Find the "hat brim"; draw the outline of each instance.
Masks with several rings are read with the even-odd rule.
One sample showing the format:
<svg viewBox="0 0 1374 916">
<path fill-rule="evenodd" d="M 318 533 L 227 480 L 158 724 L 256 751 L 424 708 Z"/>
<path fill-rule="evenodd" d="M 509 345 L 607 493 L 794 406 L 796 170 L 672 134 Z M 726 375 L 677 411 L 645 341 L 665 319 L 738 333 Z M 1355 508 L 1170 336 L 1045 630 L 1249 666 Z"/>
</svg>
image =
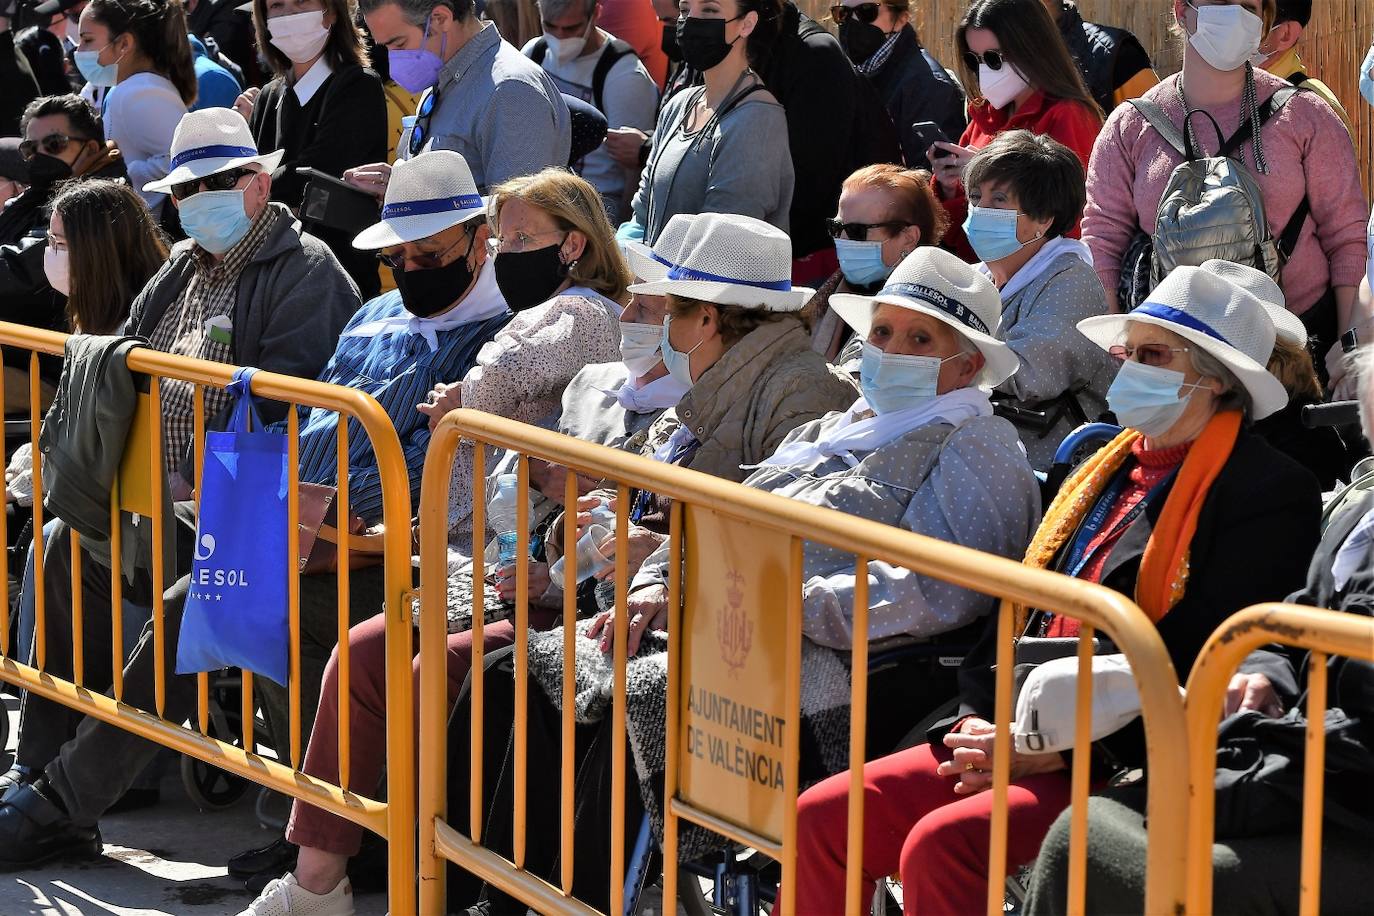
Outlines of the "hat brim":
<svg viewBox="0 0 1374 916">
<path fill-rule="evenodd" d="M 483 197 L 481 206 L 435 213 L 384 219 L 362 231 L 352 241 L 353 248 L 364 250 L 377 250 L 392 246 L 421 240 L 466 222 L 478 216 L 485 216 L 487 212 L 487 199 Z"/>
<path fill-rule="evenodd" d="M 683 280 L 670 280 L 666 278 L 632 285 L 628 289 L 631 293 L 655 296 L 674 295 L 709 302 L 714 304 L 752 308 L 775 312 L 799 312 L 816 293 L 813 289 L 795 286 L 786 291 L 771 290 L 739 284 L 715 281 Z"/>
<path fill-rule="evenodd" d="M 626 240 L 622 242 L 622 248 L 634 276 L 644 283 L 655 282 L 666 279 L 668 267 L 660 261 L 654 258 L 651 247 L 639 241 Z"/>
<path fill-rule="evenodd" d="M 199 179 L 221 172 L 254 164 L 260 166 L 262 170 L 270 174 L 276 170 L 284 155 L 284 149 L 251 157 L 209 158 L 196 160 L 174 169 L 162 178 L 145 184 L 141 189 L 145 192 L 168 193 L 174 185 L 195 179 Z"/>
<path fill-rule="evenodd" d="M 1137 322 L 1159 326 L 1176 334 L 1215 358 L 1234 374 L 1252 399 L 1254 421 L 1262 419 L 1283 409 L 1288 403 L 1288 393 L 1281 383 L 1261 365 L 1236 348 L 1200 331 L 1153 316 L 1133 313 L 1118 315 L 1106 315 L 1087 318 L 1077 324 L 1079 331 L 1093 343 L 1106 350 L 1124 340 L 1128 322 Z"/>
<path fill-rule="evenodd" d="M 872 323 L 873 305 L 890 304 L 927 315 L 951 327 L 972 342 L 983 356 L 985 363 L 974 383 L 979 387 L 990 390 L 1010 378 L 1020 368 L 1019 358 L 1004 342 L 991 335 L 980 332 L 958 322 L 942 310 L 922 300 L 896 295 L 865 296 L 854 294 L 833 294 L 829 300 L 829 305 L 856 333 L 862 341 L 868 338 Z"/>
</svg>

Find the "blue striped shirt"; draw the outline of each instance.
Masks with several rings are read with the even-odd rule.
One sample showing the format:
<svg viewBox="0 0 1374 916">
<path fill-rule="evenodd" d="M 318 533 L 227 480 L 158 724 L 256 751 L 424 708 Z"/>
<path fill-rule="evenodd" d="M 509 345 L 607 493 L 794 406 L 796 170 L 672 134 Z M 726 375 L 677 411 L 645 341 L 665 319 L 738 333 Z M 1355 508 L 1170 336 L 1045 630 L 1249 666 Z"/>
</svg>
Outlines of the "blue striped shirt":
<svg viewBox="0 0 1374 916">
<path fill-rule="evenodd" d="M 427 417 L 416 409 L 436 383 L 460 380 L 474 363 L 479 351 L 513 316 L 509 312 L 437 332 L 437 349 L 431 352 L 422 336 L 405 333 L 387 333 L 364 337 L 340 337 L 334 354 L 318 380 L 360 390 L 373 396 L 392 419 L 404 453 L 412 501 L 418 498 L 424 457 L 431 437 Z M 336 486 L 337 413 L 319 408 L 302 408 L 299 441 L 299 480 Z M 380 475 L 372 445 L 360 423 L 350 418 L 348 430 L 349 462 L 349 510 L 370 525 L 380 521 L 382 510 Z M 379 319 L 406 314 L 399 293 L 394 290 L 369 301 L 354 315 L 345 330 Z"/>
</svg>

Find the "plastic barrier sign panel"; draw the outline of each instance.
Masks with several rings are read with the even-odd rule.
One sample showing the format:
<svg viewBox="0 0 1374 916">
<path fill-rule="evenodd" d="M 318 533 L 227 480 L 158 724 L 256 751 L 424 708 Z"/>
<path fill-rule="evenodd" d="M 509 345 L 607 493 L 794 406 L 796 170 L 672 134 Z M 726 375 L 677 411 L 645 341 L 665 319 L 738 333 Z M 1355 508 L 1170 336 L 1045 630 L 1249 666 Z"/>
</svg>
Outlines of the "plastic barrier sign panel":
<svg viewBox="0 0 1374 916">
<path fill-rule="evenodd" d="M 680 696 L 679 774 L 681 799 L 698 808 L 779 842 L 782 836 L 786 799 L 784 780 L 785 683 L 786 589 L 790 538 L 785 534 L 738 522 L 704 509 L 687 506 L 684 518 L 685 571 Z"/>
</svg>

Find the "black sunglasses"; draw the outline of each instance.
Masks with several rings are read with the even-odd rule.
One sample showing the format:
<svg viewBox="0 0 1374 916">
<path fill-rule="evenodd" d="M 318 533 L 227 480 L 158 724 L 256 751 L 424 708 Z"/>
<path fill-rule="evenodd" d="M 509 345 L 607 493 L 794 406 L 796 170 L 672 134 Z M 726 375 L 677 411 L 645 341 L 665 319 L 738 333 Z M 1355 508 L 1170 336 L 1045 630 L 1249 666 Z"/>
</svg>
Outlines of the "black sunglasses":
<svg viewBox="0 0 1374 916">
<path fill-rule="evenodd" d="M 826 223 L 827 231 L 832 239 L 845 238 L 852 241 L 868 241 L 868 234 L 871 229 L 881 228 L 896 231 L 909 227 L 911 223 L 903 221 L 887 221 L 869 224 L 855 222 L 843 223 L 835 219 L 827 219 Z"/>
<path fill-rule="evenodd" d="M 247 168 L 238 168 L 211 174 L 200 178 L 177 183 L 171 186 L 172 197 L 177 201 L 182 201 L 198 193 L 202 190 L 213 191 L 226 191 L 234 189 L 240 179 L 247 175 L 255 174 L 254 170 Z"/>
<path fill-rule="evenodd" d="M 449 246 L 438 253 L 421 253 L 407 259 L 402 251 L 391 253 L 379 252 L 376 257 L 384 265 L 394 270 L 403 270 L 408 259 L 417 269 L 426 270 L 440 267 L 445 256 L 456 248 L 465 239 L 471 241 L 477 227 L 475 223 L 464 226 L 463 234 Z M 472 248 L 469 244 L 469 253 Z"/>
<path fill-rule="evenodd" d="M 976 72 L 979 68 L 980 63 L 986 64 L 989 69 L 995 72 L 1001 69 L 1006 59 L 1000 50 L 993 49 L 985 52 L 981 56 L 971 51 L 964 52 L 963 59 L 969 70 Z"/>
<path fill-rule="evenodd" d="M 65 152 L 71 142 L 86 142 L 87 138 L 71 136 L 60 133 L 51 133 L 37 140 L 23 140 L 18 147 L 21 156 L 26 160 L 32 160 L 40 151 L 50 156 L 59 156 Z"/>
<path fill-rule="evenodd" d="M 830 11 L 832 20 L 838 24 L 842 24 L 852 15 L 859 21 L 866 24 L 871 24 L 875 22 L 879 12 L 879 3 L 865 3 L 852 7 L 837 4 L 831 7 Z"/>
<path fill-rule="evenodd" d="M 431 87 L 422 97 L 416 111 L 416 121 L 412 127 L 409 142 L 409 151 L 412 156 L 418 155 L 428 137 L 428 125 L 436 104 L 437 91 Z"/>
</svg>

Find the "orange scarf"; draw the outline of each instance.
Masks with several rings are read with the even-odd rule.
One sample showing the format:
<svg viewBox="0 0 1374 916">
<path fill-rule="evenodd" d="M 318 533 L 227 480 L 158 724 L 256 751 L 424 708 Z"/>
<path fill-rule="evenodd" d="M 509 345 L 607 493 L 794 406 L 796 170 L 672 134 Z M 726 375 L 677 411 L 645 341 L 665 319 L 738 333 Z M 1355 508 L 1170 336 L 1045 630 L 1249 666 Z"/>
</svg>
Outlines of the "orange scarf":
<svg viewBox="0 0 1374 916">
<path fill-rule="evenodd" d="M 1145 549 L 1137 577 L 1135 601 L 1157 623 L 1183 596 L 1188 581 L 1190 543 L 1196 531 L 1198 516 L 1212 485 L 1231 454 L 1239 431 L 1241 416 L 1237 411 L 1216 413 L 1188 451 Z M 1027 550 L 1023 564 L 1047 569 L 1130 455 L 1131 447 L 1141 434 L 1128 428 L 1077 468 L 1064 483 L 1045 515 Z"/>
</svg>

